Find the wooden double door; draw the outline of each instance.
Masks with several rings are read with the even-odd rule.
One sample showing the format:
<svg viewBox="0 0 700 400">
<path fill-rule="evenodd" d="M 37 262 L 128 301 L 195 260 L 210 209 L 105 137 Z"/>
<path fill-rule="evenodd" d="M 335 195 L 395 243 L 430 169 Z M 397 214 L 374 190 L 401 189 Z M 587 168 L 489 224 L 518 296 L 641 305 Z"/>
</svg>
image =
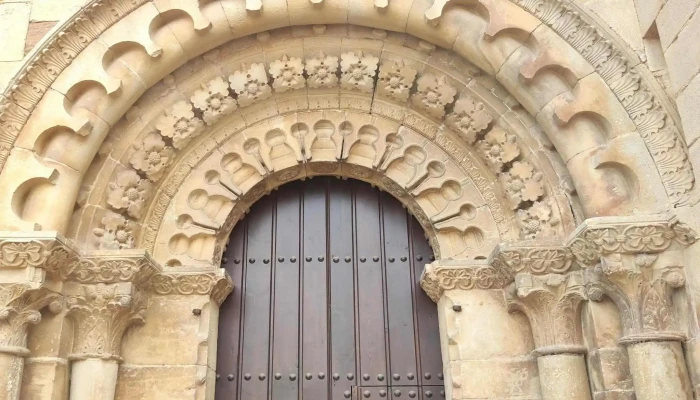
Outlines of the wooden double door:
<svg viewBox="0 0 700 400">
<path fill-rule="evenodd" d="M 394 198 L 360 181 L 318 178 L 288 184 L 259 201 L 233 232 L 224 255 L 223 265 L 234 280 L 234 291 L 221 307 L 219 331 L 216 400 L 252 400 L 435 399 L 444 398 L 443 379 L 436 307 L 418 285 L 422 268 L 434 258 L 421 227 Z"/>
</svg>

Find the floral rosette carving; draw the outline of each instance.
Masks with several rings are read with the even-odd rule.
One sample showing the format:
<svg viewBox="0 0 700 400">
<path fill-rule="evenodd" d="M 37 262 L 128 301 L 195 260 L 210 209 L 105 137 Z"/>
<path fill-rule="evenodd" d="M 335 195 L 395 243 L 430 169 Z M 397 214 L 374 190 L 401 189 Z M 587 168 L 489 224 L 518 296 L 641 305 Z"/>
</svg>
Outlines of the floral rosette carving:
<svg viewBox="0 0 700 400">
<path fill-rule="evenodd" d="M 517 144 L 517 138 L 515 135 L 508 133 L 504 130 L 499 128 L 495 128 L 486 134 L 483 140 L 479 140 L 476 144 L 477 150 L 488 166 L 494 173 L 498 174 L 502 172 L 504 165 L 514 161 L 520 154 L 520 149 Z"/>
<path fill-rule="evenodd" d="M 510 170 L 500 175 L 498 179 L 506 191 L 506 196 L 513 210 L 516 210 L 524 202 L 537 201 L 540 197 L 544 195 L 544 189 L 542 184 L 543 176 L 541 172 L 535 172 L 534 167 L 525 161 L 516 161 Z"/>
<path fill-rule="evenodd" d="M 111 212 L 101 219 L 102 228 L 94 228 L 93 232 L 99 239 L 99 249 L 104 250 L 110 250 L 131 249 L 134 245 L 134 239 L 132 231 L 131 221 L 117 213 Z"/>
<path fill-rule="evenodd" d="M 149 180 L 141 178 L 136 171 L 129 169 L 125 169 L 117 174 L 115 182 L 110 182 L 108 192 L 107 203 L 117 211 L 126 211 L 129 216 L 137 219 L 141 218 L 145 202 L 150 196 L 153 188 L 152 184 Z"/>
<path fill-rule="evenodd" d="M 552 208 L 545 202 L 535 201 L 531 207 L 517 210 L 516 215 L 517 221 L 521 229 L 521 233 L 525 238 L 532 239 L 548 236 L 556 236 L 557 232 L 555 228 L 559 223 L 559 218 L 553 212 Z"/>
<path fill-rule="evenodd" d="M 491 115 L 486 112 L 484 104 L 475 100 L 469 96 L 463 95 L 456 101 L 453 112 L 447 115 L 445 119 L 445 124 L 457 132 L 468 144 L 473 145 L 476 140 L 479 133 L 487 128 L 492 120 Z"/>
<path fill-rule="evenodd" d="M 377 70 L 379 59 L 371 54 L 365 54 L 360 50 L 357 55 L 353 52 L 345 53 L 341 54 L 341 87 L 350 90 L 357 90 L 362 92 L 371 93 L 374 89 L 374 77 Z"/>
<path fill-rule="evenodd" d="M 404 102 L 408 100 L 410 92 L 417 75 L 417 71 L 414 67 L 405 65 L 403 62 L 385 61 L 380 68 L 377 89 L 380 95 L 399 101 Z"/>
<path fill-rule="evenodd" d="M 268 78 L 263 64 L 255 63 L 248 67 L 243 63 L 241 70 L 236 71 L 229 77 L 230 87 L 234 90 L 238 97 L 238 104 L 243 107 L 248 106 L 258 101 L 265 100 L 271 96 L 271 89 L 268 83 Z"/>
<path fill-rule="evenodd" d="M 431 298 L 433 301 L 438 302 L 444 291 L 449 290 L 495 289 L 501 289 L 505 287 L 513 280 L 513 276 L 508 267 L 502 263 L 498 262 L 491 265 L 485 265 L 454 267 L 448 267 L 429 265 L 426 268 L 421 279 L 421 286 Z"/>
<path fill-rule="evenodd" d="M 281 93 L 293 89 L 300 89 L 305 86 L 306 80 L 303 75 L 304 69 L 304 65 L 301 59 L 296 57 L 292 57 L 290 58 L 285 55 L 279 60 L 273 61 L 270 65 L 269 72 L 273 80 L 272 86 L 276 91 Z"/>
<path fill-rule="evenodd" d="M 222 77 L 217 77 L 205 85 L 202 85 L 202 89 L 195 92 L 191 98 L 194 107 L 201 111 L 204 122 L 208 125 L 214 124 L 223 116 L 232 113 L 237 107 L 237 102 L 229 94 L 228 85 Z"/>
<path fill-rule="evenodd" d="M 143 172 L 150 180 L 155 182 L 159 180 L 174 157 L 174 149 L 166 144 L 161 136 L 156 133 L 149 133 L 140 143 L 133 146 L 136 151 L 131 156 L 129 160 L 130 164 L 138 171 Z"/>
<path fill-rule="evenodd" d="M 339 66 L 338 61 L 338 57 L 332 56 L 328 56 L 322 52 L 315 58 L 308 59 L 305 66 L 308 77 L 307 83 L 310 88 L 329 88 L 335 86 L 338 82 L 338 78 L 336 74 Z"/>
<path fill-rule="evenodd" d="M 164 137 L 172 138 L 173 146 L 177 149 L 181 149 L 187 146 L 190 141 L 201 133 L 204 127 L 204 122 L 195 116 L 193 106 L 189 103 L 185 101 L 179 101 L 158 120 L 156 127 Z"/>
<path fill-rule="evenodd" d="M 454 87 L 449 84 L 445 76 L 438 77 L 431 74 L 425 74 L 418 79 L 417 84 L 417 92 L 411 97 L 413 106 L 426 112 L 433 117 L 440 119 L 444 117 L 445 113 L 445 107 L 453 102 L 457 91 Z"/>
</svg>

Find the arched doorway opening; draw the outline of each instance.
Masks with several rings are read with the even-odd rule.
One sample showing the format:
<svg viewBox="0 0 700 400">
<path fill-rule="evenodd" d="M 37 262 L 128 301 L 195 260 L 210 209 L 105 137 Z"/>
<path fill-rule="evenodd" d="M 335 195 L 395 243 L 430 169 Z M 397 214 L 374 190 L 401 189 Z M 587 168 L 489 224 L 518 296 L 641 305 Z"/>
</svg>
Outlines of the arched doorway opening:
<svg viewBox="0 0 700 400">
<path fill-rule="evenodd" d="M 444 398 L 442 367 L 436 307 L 419 286 L 421 272 L 433 254 L 419 224 L 397 200 L 363 182 L 323 177 L 288 184 L 256 203 L 247 216 L 233 231 L 222 265 L 234 280 L 234 291 L 222 306 L 220 316 L 216 396 L 218 400 L 388 398 Z"/>
</svg>

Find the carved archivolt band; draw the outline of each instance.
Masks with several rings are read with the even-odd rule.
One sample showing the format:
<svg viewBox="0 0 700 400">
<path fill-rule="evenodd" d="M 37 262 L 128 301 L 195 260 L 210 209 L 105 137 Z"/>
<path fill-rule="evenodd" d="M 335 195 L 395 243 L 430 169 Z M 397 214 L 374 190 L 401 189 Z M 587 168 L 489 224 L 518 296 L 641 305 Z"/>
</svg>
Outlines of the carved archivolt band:
<svg viewBox="0 0 700 400">
<path fill-rule="evenodd" d="M 693 181 L 684 146 L 672 122 L 638 78 L 629 72 L 625 59 L 590 26 L 555 0 L 522 3 L 529 12 L 506 0 L 481 0 L 487 15 L 459 4 L 459 13 L 439 9 L 430 16 L 432 25 L 424 20 L 429 7 L 425 3 L 381 5 L 358 3 L 351 14 L 347 9 L 334 13 L 320 13 L 309 0 L 294 0 L 299 7 L 287 6 L 288 1 L 268 0 L 248 9 L 240 2 L 209 2 L 157 0 L 153 2 L 106 0 L 92 2 L 35 56 L 34 64 L 25 70 L 6 95 L 0 120 L 2 133 L 0 157 L 5 167 L 0 175 L 0 207 L 9 214 L 2 223 L 13 229 L 39 228 L 66 231 L 82 180 L 107 133 L 141 94 L 187 60 L 242 35 L 267 31 L 312 20 L 321 23 L 375 21 L 389 30 L 406 31 L 430 43 L 449 47 L 487 72 L 496 77 L 537 121 L 577 175 L 571 174 L 586 208 L 597 200 L 583 194 L 592 187 L 584 183 L 612 170 L 621 179 L 633 175 L 647 160 L 613 160 L 606 163 L 604 172 L 577 168 L 588 155 L 567 154 L 566 139 L 583 130 L 577 123 L 591 115 L 614 122 L 602 136 L 615 138 L 608 144 L 612 148 L 629 148 L 630 143 L 649 146 L 650 158 L 656 161 L 660 173 L 652 179 L 635 179 L 619 188 L 624 201 L 617 203 L 644 202 L 643 208 L 657 210 L 665 200 L 647 195 L 663 184 L 671 201 L 684 203 Z M 280 91 L 296 90 L 304 79 L 308 88 L 322 89 L 334 79 L 322 71 L 336 58 L 342 72 L 335 76 L 341 88 L 362 93 L 367 90 L 376 55 L 359 51 L 308 58 L 304 56 L 304 75 L 296 70 L 294 56 L 281 57 L 271 70 L 266 71 L 277 78 L 265 83 Z M 236 104 L 218 97 L 220 82 L 207 86 L 202 95 L 190 100 L 203 108 L 201 120 L 214 121 L 220 111 L 240 107 L 267 96 L 265 86 L 246 80 L 259 75 L 261 70 L 252 63 L 225 80 L 236 93 Z M 472 112 L 477 103 L 450 103 L 451 90 L 432 90 L 443 83 L 436 73 L 416 76 L 417 93 L 410 94 L 407 101 L 422 106 L 431 118 L 448 117 L 451 109 Z M 125 176 L 115 183 L 114 191 L 123 190 L 125 196 L 113 196 L 111 204 L 134 217 L 140 212 L 132 203 L 149 185 L 134 185 L 135 176 Z M 81 137 L 90 142 L 67 155 L 49 144 L 59 130 L 77 141 Z M 386 84 L 383 94 L 400 99 L 404 98 L 403 83 L 387 69 L 375 79 Z M 115 236 L 126 248 L 134 243 L 121 221 L 114 219 L 107 221 L 114 230 L 99 228 L 101 237 Z M 143 138 L 141 150 L 150 154 L 155 148 L 160 161 L 169 157 L 160 142 Z M 144 161 L 136 159 L 134 168 L 155 179 L 158 175 Z M 33 206 L 35 198 L 50 199 L 52 215 Z M 173 149 L 187 145 L 176 129 L 169 131 Z M 124 44 L 138 48 L 138 61 L 125 56 Z M 553 71 L 570 71 L 556 79 L 557 85 L 544 78 Z M 411 78 L 411 70 L 395 67 L 401 78 Z M 515 171 L 536 178 L 536 172 L 523 167 Z M 170 12 L 184 17 L 174 21 L 161 15 Z M 493 143 L 508 144 L 508 138 L 491 137 Z M 523 46 L 523 37 L 531 38 L 531 45 Z M 197 126 L 182 126 L 177 129 L 197 130 Z M 522 37 L 508 33 L 513 31 L 526 33 Z M 324 59 L 323 65 L 309 61 Z M 598 141 L 589 137 L 586 145 Z M 157 164 L 155 156 L 147 160 Z M 17 204 L 20 197 L 26 204 Z"/>
</svg>

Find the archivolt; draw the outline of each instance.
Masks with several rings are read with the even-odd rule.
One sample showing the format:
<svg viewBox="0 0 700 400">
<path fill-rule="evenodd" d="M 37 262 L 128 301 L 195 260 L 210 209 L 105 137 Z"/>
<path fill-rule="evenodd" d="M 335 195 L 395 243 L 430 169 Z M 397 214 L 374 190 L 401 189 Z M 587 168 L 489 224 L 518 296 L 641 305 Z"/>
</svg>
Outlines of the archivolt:
<svg viewBox="0 0 700 400">
<path fill-rule="evenodd" d="M 2 123 L 0 161 L 5 166 L 0 177 L 0 202 L 3 229 L 41 229 L 67 231 L 69 216 L 95 154 L 108 133 L 132 104 L 151 86 L 193 57 L 237 37 L 287 26 L 308 23 L 353 23 L 413 34 L 426 41 L 415 44 L 426 49 L 432 43 L 451 49 L 494 77 L 534 116 L 549 138 L 567 164 L 587 215 L 623 214 L 632 211 L 653 212 L 668 206 L 668 197 L 677 204 L 685 202 L 694 181 L 682 140 L 669 118 L 625 60 L 598 32 L 555 0 L 523 1 L 522 5 L 552 27 L 507 0 L 456 1 L 444 11 L 429 0 L 393 2 L 381 12 L 368 3 L 326 0 L 317 6 L 305 0 L 265 0 L 261 10 L 246 9 L 246 3 L 238 0 L 165 0 L 145 1 L 100 0 L 91 3 L 35 55 L 32 65 L 24 70 L 4 99 L 0 119 Z M 362 48 L 362 42 L 345 41 L 345 50 Z M 656 174 L 645 166 L 657 164 Z M 327 45 L 329 55 L 339 48 Z M 220 67 L 239 70 L 240 65 Z M 449 111 L 454 104 L 446 102 Z"/>
</svg>

